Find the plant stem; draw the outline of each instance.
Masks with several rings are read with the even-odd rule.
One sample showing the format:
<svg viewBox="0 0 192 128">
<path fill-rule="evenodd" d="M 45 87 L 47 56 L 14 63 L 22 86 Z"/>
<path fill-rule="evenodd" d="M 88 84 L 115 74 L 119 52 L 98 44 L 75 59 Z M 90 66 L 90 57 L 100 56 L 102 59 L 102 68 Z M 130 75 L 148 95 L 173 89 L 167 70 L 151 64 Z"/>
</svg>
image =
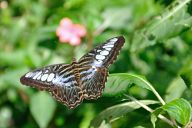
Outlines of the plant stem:
<svg viewBox="0 0 192 128">
<path fill-rule="evenodd" d="M 148 86 L 155 95 L 159 100 L 160 101 L 162 105 L 163 105 L 167 104 L 165 102 L 154 88 L 149 82 L 144 79 L 140 77 L 137 77 L 136 75 L 134 76 L 141 80 L 148 85 Z"/>
</svg>

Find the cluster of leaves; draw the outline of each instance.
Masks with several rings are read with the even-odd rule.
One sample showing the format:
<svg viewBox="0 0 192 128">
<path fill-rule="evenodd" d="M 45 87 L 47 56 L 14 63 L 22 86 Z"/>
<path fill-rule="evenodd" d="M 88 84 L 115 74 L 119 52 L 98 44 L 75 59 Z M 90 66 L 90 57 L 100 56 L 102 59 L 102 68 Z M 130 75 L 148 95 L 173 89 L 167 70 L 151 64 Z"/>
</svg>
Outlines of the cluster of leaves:
<svg viewBox="0 0 192 128">
<path fill-rule="evenodd" d="M 192 88 L 192 33 L 191 29 L 192 23 L 192 4 L 191 0 L 177 0 L 173 2 L 169 2 L 161 0 L 149 0 L 145 1 L 137 0 L 104 0 L 100 1 L 88 0 L 69 0 L 65 1 L 59 0 L 14 0 L 5 0 L 0 2 L 0 104 L 0 127 L 42 127 L 40 128 L 50 127 L 108 127 L 190 127 L 191 118 Z M 110 75 L 103 94 L 103 97 L 96 101 L 86 101 L 77 108 L 72 110 L 68 109 L 54 100 L 48 93 L 35 90 L 21 85 L 19 81 L 20 76 L 31 69 L 51 64 L 60 63 L 70 63 L 73 57 L 79 58 L 80 57 L 100 42 L 118 35 L 124 35 L 126 42 L 115 64 L 110 67 Z M 60 21 L 64 17 L 68 17 L 76 23 L 80 23 L 85 25 L 87 29 L 87 34 L 85 39 L 81 45 L 75 47 L 67 44 L 60 44 L 56 36 L 55 31 Z"/>
</svg>

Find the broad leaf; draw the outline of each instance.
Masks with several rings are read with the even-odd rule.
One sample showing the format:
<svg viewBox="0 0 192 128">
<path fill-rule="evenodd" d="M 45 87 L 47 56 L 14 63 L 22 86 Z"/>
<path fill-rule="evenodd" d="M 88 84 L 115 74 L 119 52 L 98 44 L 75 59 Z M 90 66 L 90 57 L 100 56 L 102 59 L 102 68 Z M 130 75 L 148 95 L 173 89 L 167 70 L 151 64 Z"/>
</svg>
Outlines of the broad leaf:
<svg viewBox="0 0 192 128">
<path fill-rule="evenodd" d="M 179 77 L 175 79 L 174 79 L 170 84 L 166 91 L 165 100 L 167 102 L 168 102 L 181 97 L 186 88 L 186 86 L 182 79 Z"/>
<path fill-rule="evenodd" d="M 136 126 L 133 128 L 144 128 L 146 127 L 140 126 Z"/>
<path fill-rule="evenodd" d="M 128 102 L 116 105 L 108 108 L 103 111 L 96 117 L 92 120 L 90 125 L 93 127 L 97 127 L 101 125 L 100 124 L 104 121 L 103 120 L 109 121 L 107 122 L 111 122 L 114 121 L 130 112 L 135 110 L 136 109 L 140 108 L 141 106 L 137 103 L 133 101 L 129 102 Z M 157 101 L 149 100 L 141 100 L 140 102 L 143 104 L 147 105 L 159 103 Z"/>
<path fill-rule="evenodd" d="M 179 123 L 183 125 L 186 125 L 191 119 L 191 111 L 192 111 L 190 103 L 184 99 L 180 98 L 182 99 L 177 99 L 168 103 L 161 107 L 155 110 L 153 113 L 155 116 L 158 116 L 158 114 L 163 112 L 167 112 L 171 118 L 176 120 Z"/>
<path fill-rule="evenodd" d="M 12 51 L 8 52 L 4 52 L 0 51 L 0 58 L 1 62 L 0 60 L 0 65 L 6 65 L 14 67 L 23 67 L 25 63 L 24 64 L 25 60 L 25 51 L 19 50 L 15 50 L 14 52 Z"/>
<path fill-rule="evenodd" d="M 110 124 L 111 123 L 109 123 L 104 120 L 103 121 L 99 127 L 100 128 L 112 128 Z"/>
<path fill-rule="evenodd" d="M 37 93 L 31 97 L 30 106 L 30 110 L 33 116 L 40 128 L 45 128 L 49 125 L 48 124 L 52 118 L 55 110 L 56 109 L 56 105 L 55 102 L 49 94 L 45 92 L 39 92 Z"/>
<path fill-rule="evenodd" d="M 181 72 L 181 77 L 184 81 L 188 88 L 192 89 L 192 62 L 191 58 L 192 56 L 191 56 L 186 63 L 183 68 Z"/>
<path fill-rule="evenodd" d="M 154 94 L 162 104 L 165 104 L 164 101 L 153 87 L 145 78 L 137 75 L 124 73 L 120 73 L 116 74 L 111 74 L 106 85 L 103 95 L 106 96 L 119 96 L 127 92 L 127 91 L 130 86 L 130 85 L 134 84 L 138 86 L 149 90 L 153 92 Z"/>
<path fill-rule="evenodd" d="M 118 73 L 116 74 L 110 74 L 110 75 L 107 81 L 105 88 L 104 93 L 103 95 L 110 96 L 114 96 L 125 93 L 132 84 L 134 84 L 141 87 L 149 90 L 152 91 L 151 87 L 152 87 L 149 82 L 142 77 L 138 75 L 123 73 Z"/>
<path fill-rule="evenodd" d="M 103 24 L 102 25 L 103 29 L 105 29 L 109 27 L 117 29 L 124 28 L 126 26 L 127 22 L 131 17 L 131 15 L 132 11 L 130 7 L 126 6 L 128 7 L 111 8 L 107 8 L 103 13 L 102 16 L 104 19 L 105 20 Z M 123 12 L 124 13 L 127 12 L 125 16 L 122 17 Z"/>
<path fill-rule="evenodd" d="M 190 27 L 192 24 L 192 19 L 189 13 L 187 12 L 188 4 L 191 0 L 177 0 L 171 4 L 159 17 L 157 17 L 149 22 L 148 23 L 144 28 L 140 30 L 135 32 L 135 34 L 133 38 L 133 44 L 131 48 L 131 51 L 134 51 L 145 48 L 145 47 L 153 45 L 157 42 L 161 42 L 174 36 L 178 36 L 177 35 L 185 30 L 190 29 Z"/>
<path fill-rule="evenodd" d="M 19 81 L 20 77 L 20 76 L 26 72 L 27 70 L 27 68 L 23 67 L 21 68 L 20 68 L 12 70 L 7 70 L 4 74 L 0 74 L 0 91 L 4 89 L 6 89 L 10 87 L 10 86 L 18 88 L 20 88 L 20 89 L 24 87 L 22 86 L 21 85 Z M 11 77 L 11 81 L 10 79 Z"/>
<path fill-rule="evenodd" d="M 155 123 L 157 120 L 157 116 L 155 114 L 151 114 L 151 120 L 153 127 L 154 128 L 156 127 Z"/>
</svg>

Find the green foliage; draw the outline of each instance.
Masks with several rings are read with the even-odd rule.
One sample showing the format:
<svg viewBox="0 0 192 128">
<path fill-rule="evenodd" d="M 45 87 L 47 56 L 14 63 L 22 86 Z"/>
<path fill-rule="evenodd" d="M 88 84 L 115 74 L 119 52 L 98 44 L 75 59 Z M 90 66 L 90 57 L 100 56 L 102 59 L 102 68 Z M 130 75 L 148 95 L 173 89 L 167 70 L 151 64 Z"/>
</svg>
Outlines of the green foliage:
<svg viewBox="0 0 192 128">
<path fill-rule="evenodd" d="M 192 71 L 191 73 L 192 69 L 192 65 L 191 67 L 192 63 L 192 62 L 190 59 L 186 64 L 186 66 L 182 69 L 181 73 L 181 77 L 184 81 L 187 86 L 188 87 L 190 88 L 188 89 L 192 89 Z"/>
<path fill-rule="evenodd" d="M 122 73 L 118 73 L 120 74 L 114 74 L 110 75 L 106 84 L 105 90 L 104 91 L 104 95 L 108 96 L 112 96 L 112 97 L 124 94 L 125 93 L 126 93 L 132 84 L 135 84 L 143 88 L 145 88 L 149 90 L 151 90 L 151 89 L 148 85 L 147 81 L 145 81 L 145 79 L 140 76 L 132 74 Z"/>
<path fill-rule="evenodd" d="M 192 4 L 191 0 L 168 0 L 149 0 L 145 1 L 137 0 L 104 0 L 100 1 L 90 0 L 68 0 L 64 1 L 60 0 L 34 0 L 4 0 L 0 2 L 0 127 L 25 127 L 29 128 L 38 127 L 77 127 L 84 128 L 89 126 L 96 127 L 133 127 L 137 128 L 150 127 L 187 127 L 189 122 L 191 122 L 192 84 L 192 8 Z M 19 80 L 22 75 L 29 70 L 47 65 L 59 63 L 70 63 L 73 57 L 78 59 L 89 50 L 107 39 L 117 35 L 122 35 L 126 38 L 126 42 L 118 57 L 117 61 L 109 67 L 110 74 L 101 98 L 97 100 L 84 101 L 77 109 L 70 110 L 61 104 L 55 101 L 48 93 L 40 92 L 34 89 L 21 85 Z M 72 46 L 60 43 L 55 33 L 57 27 L 60 21 L 63 17 L 68 17 L 75 23 L 83 24 L 87 30 L 87 34 L 79 46 Z M 152 124 L 150 121 L 151 116 Z M 162 104 L 156 104 L 157 102 Z"/>
<path fill-rule="evenodd" d="M 186 0 L 180 1 L 178 0 L 173 3 L 159 16 L 150 21 L 146 26 L 137 32 L 133 38 L 133 44 L 131 48 L 131 51 L 140 50 L 138 49 L 140 48 L 144 48 L 148 46 L 153 45 L 157 42 L 163 42 L 163 41 L 175 36 L 176 35 L 177 36 L 178 34 L 191 28 L 192 23 L 192 19 L 189 13 L 186 11 L 188 7 L 187 3 L 191 2 L 189 1 L 191 0 Z M 139 43 L 143 42 L 142 43 L 142 44 Z"/>
<path fill-rule="evenodd" d="M 53 116 L 56 106 L 55 102 L 51 97 L 51 96 L 44 92 L 40 92 L 38 93 L 37 93 L 31 97 L 30 108 L 31 113 L 36 121 L 40 127 L 40 128 L 44 128 L 48 126 L 48 124 Z"/>
<path fill-rule="evenodd" d="M 182 96 L 182 95 L 186 89 L 186 85 L 183 80 L 179 77 L 174 79 L 173 79 L 166 91 L 165 100 L 167 102 L 171 101 L 178 98 Z"/>
<path fill-rule="evenodd" d="M 110 122 L 114 121 L 123 116 L 128 115 L 128 113 L 135 110 L 135 109 L 139 109 L 141 106 L 135 102 L 133 101 L 129 102 L 123 103 L 116 105 L 115 105 L 106 109 L 100 113 L 97 117 L 92 120 L 91 125 L 91 126 L 96 127 L 100 127 L 98 126 L 102 125 L 102 121 L 105 120 L 108 122 Z M 144 101 L 139 101 L 142 103 L 146 105 L 154 104 L 158 103 L 157 101 L 147 100 L 142 100 Z"/>
<path fill-rule="evenodd" d="M 191 106 L 188 101 L 185 101 L 187 100 L 180 98 L 182 99 L 177 99 L 166 104 L 165 105 L 158 108 L 153 112 L 153 117 L 155 114 L 155 116 L 159 115 L 159 113 L 167 112 L 171 118 L 176 120 L 179 123 L 185 126 L 185 124 L 186 126 L 188 122 L 189 123 L 191 119 L 191 114 L 192 110 Z M 154 118 L 153 121 L 155 122 Z"/>
</svg>

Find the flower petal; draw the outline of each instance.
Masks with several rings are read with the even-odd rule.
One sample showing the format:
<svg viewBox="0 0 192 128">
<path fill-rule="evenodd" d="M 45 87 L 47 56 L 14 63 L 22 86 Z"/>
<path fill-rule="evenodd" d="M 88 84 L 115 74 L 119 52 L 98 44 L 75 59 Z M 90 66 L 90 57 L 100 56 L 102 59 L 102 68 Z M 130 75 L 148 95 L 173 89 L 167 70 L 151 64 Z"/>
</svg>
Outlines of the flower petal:
<svg viewBox="0 0 192 128">
<path fill-rule="evenodd" d="M 63 18 L 60 22 L 60 24 L 57 29 L 56 32 L 56 34 L 59 38 L 60 42 L 64 43 L 67 42 L 72 45 L 79 45 L 81 42 L 81 38 L 79 37 L 82 37 L 86 35 L 86 29 L 83 25 L 79 24 L 73 24 L 71 20 L 72 19 L 67 18 Z"/>
<path fill-rule="evenodd" d="M 82 37 L 86 35 L 86 31 L 85 27 L 79 24 L 74 24 L 73 27 L 75 30 L 74 32 L 77 36 Z"/>
<path fill-rule="evenodd" d="M 68 18 L 63 18 L 60 22 L 60 26 L 65 27 L 71 27 L 73 25 L 72 21 Z"/>
<path fill-rule="evenodd" d="M 79 37 L 75 36 L 73 36 L 70 40 L 69 44 L 70 42 L 70 44 L 76 46 L 74 45 L 79 45 L 81 43 L 81 39 Z"/>
</svg>

